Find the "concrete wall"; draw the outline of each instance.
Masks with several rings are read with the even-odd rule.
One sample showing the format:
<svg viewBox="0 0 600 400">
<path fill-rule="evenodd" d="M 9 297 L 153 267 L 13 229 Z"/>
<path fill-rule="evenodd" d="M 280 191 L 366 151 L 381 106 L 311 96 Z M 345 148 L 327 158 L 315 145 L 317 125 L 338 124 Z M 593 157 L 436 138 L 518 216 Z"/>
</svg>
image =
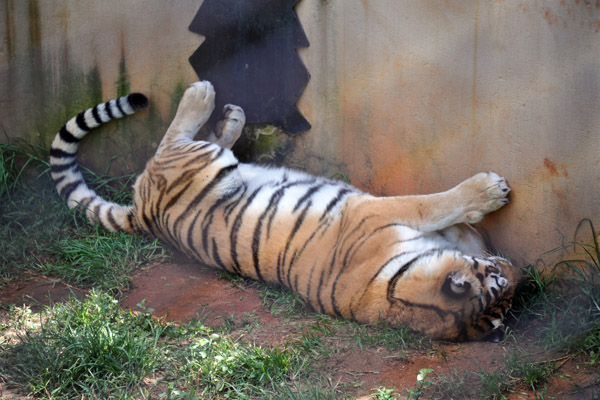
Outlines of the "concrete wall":
<svg viewBox="0 0 600 400">
<path fill-rule="evenodd" d="M 446 189 L 480 170 L 493 170 L 507 177 L 513 189 L 513 203 L 488 218 L 485 224 L 497 248 L 520 263 L 534 262 L 541 254 L 571 240 L 577 223 L 587 216 L 600 226 L 600 203 L 596 198 L 600 182 L 600 0 L 505 1 L 425 0 L 301 0 L 296 9 L 312 45 L 299 51 L 312 77 L 298 105 L 314 128 L 289 141 L 288 155 L 311 172 L 328 175 L 341 171 L 350 177 L 353 184 L 377 194 L 427 193 Z M 112 171 L 139 170 L 163 133 L 181 91 L 188 82 L 196 79 L 187 59 L 203 39 L 186 30 L 201 1 L 118 0 L 1 0 L 0 21 L 7 21 L 0 35 L 0 127 L 8 134 L 46 145 L 66 117 L 82 108 L 131 88 L 150 94 L 154 105 L 148 114 L 116 125 L 85 143 L 82 161 L 100 170 L 114 156 Z"/>
<path fill-rule="evenodd" d="M 48 146 L 56 132 L 69 117 L 90 106 L 131 91 L 142 91 L 152 98 L 150 110 L 142 116 L 113 124 L 101 135 L 92 135 L 82 145 L 82 162 L 100 171 L 105 171 L 107 163 L 112 162 L 111 171 L 116 174 L 140 170 L 156 148 L 169 122 L 180 95 L 188 83 L 197 79 L 187 59 L 204 39 L 188 31 L 189 22 L 199 7 L 198 0 L 178 0 L 176 4 L 158 0 L 98 1 L 92 0 L 0 0 L 0 136 L 19 137 L 39 145 Z"/>
</svg>

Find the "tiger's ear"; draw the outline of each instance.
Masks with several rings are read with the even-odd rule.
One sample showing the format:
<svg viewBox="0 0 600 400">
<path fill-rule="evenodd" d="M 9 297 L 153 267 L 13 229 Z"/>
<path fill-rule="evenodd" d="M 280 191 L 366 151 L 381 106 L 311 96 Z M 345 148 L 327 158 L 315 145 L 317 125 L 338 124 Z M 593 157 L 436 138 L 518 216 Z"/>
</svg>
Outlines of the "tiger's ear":
<svg viewBox="0 0 600 400">
<path fill-rule="evenodd" d="M 471 284 L 466 279 L 464 275 L 458 271 L 449 273 L 443 284 L 441 289 L 444 294 L 451 298 L 456 299 L 460 299 L 470 294 Z"/>
</svg>

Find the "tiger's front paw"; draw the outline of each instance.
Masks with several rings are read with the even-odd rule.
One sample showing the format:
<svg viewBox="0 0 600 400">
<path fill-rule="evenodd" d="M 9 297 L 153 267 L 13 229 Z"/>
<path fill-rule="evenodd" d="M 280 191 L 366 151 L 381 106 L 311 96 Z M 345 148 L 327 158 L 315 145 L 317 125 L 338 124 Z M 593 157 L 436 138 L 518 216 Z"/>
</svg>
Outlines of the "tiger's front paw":
<svg viewBox="0 0 600 400">
<path fill-rule="evenodd" d="M 480 173 L 461 183 L 458 187 L 466 205 L 463 222 L 474 223 L 481 221 L 486 214 L 497 210 L 509 202 L 509 196 L 510 189 L 505 179 L 497 174 L 492 172 L 487 173 Z"/>
</svg>

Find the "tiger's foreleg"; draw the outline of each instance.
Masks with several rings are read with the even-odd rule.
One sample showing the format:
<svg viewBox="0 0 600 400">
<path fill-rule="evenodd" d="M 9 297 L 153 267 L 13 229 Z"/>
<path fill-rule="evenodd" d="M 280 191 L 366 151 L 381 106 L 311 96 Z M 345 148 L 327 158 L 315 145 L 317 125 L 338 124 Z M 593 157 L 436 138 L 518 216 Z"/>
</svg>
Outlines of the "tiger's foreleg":
<svg viewBox="0 0 600 400">
<path fill-rule="evenodd" d="M 437 231 L 459 223 L 475 223 L 481 221 L 484 215 L 500 208 L 509 202 L 508 195 L 510 191 L 505 179 L 494 173 L 480 173 L 468 179 L 446 192 L 426 195 L 403 196 L 378 198 L 371 196 L 356 196 L 349 199 L 346 211 L 353 220 L 359 221 L 371 215 L 384 215 L 396 223 L 403 225 L 425 232 Z"/>
<path fill-rule="evenodd" d="M 158 148 L 157 155 L 166 146 L 173 143 L 191 141 L 199 130 L 208 120 L 214 109 L 215 91 L 211 83 L 207 81 L 194 82 L 184 93 L 179 105 L 175 116 Z"/>
</svg>

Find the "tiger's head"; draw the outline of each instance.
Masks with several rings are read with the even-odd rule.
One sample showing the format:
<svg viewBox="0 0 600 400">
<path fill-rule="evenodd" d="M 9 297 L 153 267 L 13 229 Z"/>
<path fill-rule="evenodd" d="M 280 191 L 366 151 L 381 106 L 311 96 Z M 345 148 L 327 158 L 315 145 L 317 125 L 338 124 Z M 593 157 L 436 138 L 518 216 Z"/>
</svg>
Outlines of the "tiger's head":
<svg viewBox="0 0 600 400">
<path fill-rule="evenodd" d="M 476 340 L 488 337 L 496 342 L 503 337 L 503 322 L 511 305 L 515 290 L 522 278 L 522 271 L 502 257 L 474 257 L 451 251 L 442 251 L 423 258 L 405 272 L 404 276 L 388 288 L 388 298 L 391 304 L 390 319 L 402 324 L 407 324 L 438 339 L 455 340 Z"/>
</svg>

